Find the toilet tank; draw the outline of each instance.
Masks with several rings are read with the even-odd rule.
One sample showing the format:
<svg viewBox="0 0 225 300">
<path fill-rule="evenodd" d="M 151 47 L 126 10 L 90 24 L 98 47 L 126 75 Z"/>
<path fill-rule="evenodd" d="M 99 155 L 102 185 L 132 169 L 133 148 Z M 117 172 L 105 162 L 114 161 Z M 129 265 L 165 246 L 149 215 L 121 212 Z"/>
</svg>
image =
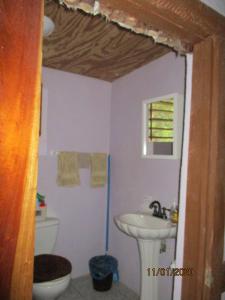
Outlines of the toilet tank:
<svg viewBox="0 0 225 300">
<path fill-rule="evenodd" d="M 56 241 L 59 225 L 59 219 L 55 218 L 46 218 L 46 220 L 42 221 L 36 221 L 35 236 L 35 255 L 44 254 L 50 254 L 53 252 Z"/>
</svg>

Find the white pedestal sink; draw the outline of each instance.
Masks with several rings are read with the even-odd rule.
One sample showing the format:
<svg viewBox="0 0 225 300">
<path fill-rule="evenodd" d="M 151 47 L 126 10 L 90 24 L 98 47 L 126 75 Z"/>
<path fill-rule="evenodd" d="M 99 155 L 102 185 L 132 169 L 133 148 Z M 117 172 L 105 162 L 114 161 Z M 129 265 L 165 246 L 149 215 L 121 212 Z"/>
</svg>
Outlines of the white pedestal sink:
<svg viewBox="0 0 225 300">
<path fill-rule="evenodd" d="M 156 268 L 157 272 L 161 241 L 162 239 L 173 238 L 176 236 L 176 227 L 169 221 L 154 217 L 149 214 L 137 213 L 132 213 L 128 214 L 125 214 L 114 217 L 114 220 L 119 229 L 126 234 L 137 239 L 140 257 L 141 265 L 141 283 L 140 300 L 158 300 L 158 277 L 153 275 L 152 268 Z M 149 277 L 147 270 L 149 267 L 151 271 Z"/>
</svg>

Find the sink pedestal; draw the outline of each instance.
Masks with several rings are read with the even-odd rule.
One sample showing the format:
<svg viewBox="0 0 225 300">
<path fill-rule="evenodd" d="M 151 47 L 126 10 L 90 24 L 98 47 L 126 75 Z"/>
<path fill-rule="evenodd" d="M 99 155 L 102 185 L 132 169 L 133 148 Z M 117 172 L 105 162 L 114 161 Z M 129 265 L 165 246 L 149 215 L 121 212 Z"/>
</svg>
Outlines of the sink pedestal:
<svg viewBox="0 0 225 300">
<path fill-rule="evenodd" d="M 153 272 L 152 268 L 155 268 L 155 272 L 157 272 L 159 255 L 160 252 L 161 242 L 160 240 L 149 240 L 137 239 L 140 257 L 141 265 L 141 283 L 140 300 L 158 300 L 158 276 L 154 276 L 154 274 L 157 275 Z M 150 268 L 150 272 L 148 272 L 148 268 Z"/>
</svg>

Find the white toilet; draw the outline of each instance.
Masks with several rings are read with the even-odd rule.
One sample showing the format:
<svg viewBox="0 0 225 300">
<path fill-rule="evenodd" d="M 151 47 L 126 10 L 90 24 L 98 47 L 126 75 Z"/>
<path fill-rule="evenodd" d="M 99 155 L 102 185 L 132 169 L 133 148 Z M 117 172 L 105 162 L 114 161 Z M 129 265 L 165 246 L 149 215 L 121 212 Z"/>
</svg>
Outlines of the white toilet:
<svg viewBox="0 0 225 300">
<path fill-rule="evenodd" d="M 58 231 L 59 224 L 59 220 L 56 218 L 48 218 L 45 220 L 36 222 L 35 250 L 34 267 L 34 275 L 33 292 L 33 296 L 35 300 L 52 300 L 57 298 L 68 286 L 71 278 L 71 274 L 72 268 L 71 264 L 66 258 L 52 254 L 55 244 Z"/>
</svg>

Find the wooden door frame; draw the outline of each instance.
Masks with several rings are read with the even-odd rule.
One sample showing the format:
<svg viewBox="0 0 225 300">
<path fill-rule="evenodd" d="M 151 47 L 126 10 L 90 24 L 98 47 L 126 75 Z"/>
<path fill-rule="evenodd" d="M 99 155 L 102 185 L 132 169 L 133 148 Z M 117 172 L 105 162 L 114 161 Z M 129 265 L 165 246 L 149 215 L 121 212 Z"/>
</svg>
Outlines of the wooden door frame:
<svg viewBox="0 0 225 300">
<path fill-rule="evenodd" d="M 190 130 L 188 171 L 185 234 L 184 263 L 184 268 L 193 268 L 194 275 L 185 277 L 184 276 L 182 288 L 182 299 L 220 299 L 221 294 L 225 287 L 224 282 L 223 250 L 224 236 L 224 192 L 225 184 L 224 180 L 225 170 L 225 157 L 224 153 L 225 145 L 225 139 L 222 138 L 225 133 L 225 92 L 224 88 L 225 76 L 225 39 L 217 36 L 213 36 L 208 38 L 194 46 L 192 88 L 192 100 Z"/>
<path fill-rule="evenodd" d="M 0 283 L 0 294 L 2 299 L 31 299 L 32 283 L 33 253 L 34 212 L 36 185 L 37 139 L 38 141 L 40 71 L 41 62 L 40 58 L 41 48 L 40 36 L 43 11 L 41 1 L 17 0 L 3 1 L 0 5 L 0 14 L 3 20 L 0 24 L 0 31 L 2 38 L 0 50 L 0 61 L 1 65 L 0 76 L 1 109 L 0 116 L 1 125 L 0 132 L 2 139 L 0 143 L 0 240 L 0 264 L 1 268 Z M 183 276 L 183 300 L 190 299 L 190 290 L 197 287 L 201 292 L 192 295 L 193 299 L 217 299 L 212 297 L 212 292 L 218 293 L 218 286 L 213 285 L 211 279 L 220 278 L 216 275 L 222 273 L 221 248 L 221 228 L 224 228 L 224 222 L 221 218 L 222 214 L 218 212 L 218 204 L 222 205 L 221 211 L 224 211 L 222 195 L 224 186 L 221 182 L 224 177 L 224 163 L 221 152 L 222 143 L 219 139 L 219 128 L 223 128 L 223 123 L 219 109 L 225 104 L 224 94 L 222 93 L 223 77 L 221 72 L 224 66 L 218 65 L 219 58 L 224 56 L 225 48 L 222 39 L 225 35 L 225 18 L 203 4 L 196 0 L 101 0 L 98 12 L 104 15 L 109 19 L 140 33 L 144 33 L 154 38 L 156 42 L 168 45 L 181 53 L 187 53 L 194 50 L 194 71 L 200 58 L 206 60 L 210 59 L 212 82 L 207 81 L 209 77 L 203 76 L 201 85 L 193 81 L 192 95 L 192 117 L 196 112 L 198 107 L 196 97 L 200 93 L 205 96 L 205 86 L 210 86 L 210 90 L 207 96 L 208 111 L 212 109 L 210 116 L 214 115 L 216 119 L 216 124 L 210 131 L 210 140 L 215 146 L 205 154 L 205 164 L 200 177 L 196 179 L 199 184 L 204 183 L 201 192 L 206 195 L 207 201 L 202 198 L 193 200 L 193 188 L 190 183 L 194 179 L 193 154 L 195 158 L 202 155 L 202 150 L 192 133 L 189 153 L 188 194 L 187 198 L 186 223 L 186 233 L 193 231 L 192 223 L 199 229 L 197 237 L 201 238 L 200 249 L 204 250 L 204 264 L 200 255 L 196 256 L 189 248 L 191 244 L 196 248 L 196 235 L 189 234 L 185 244 L 184 257 L 185 264 L 194 263 L 199 273 L 195 273 L 191 280 Z M 94 0 L 64 0 L 64 3 L 93 13 Z M 205 118 L 195 122 L 193 118 L 190 124 L 206 135 L 212 123 L 204 124 Z M 219 247 L 215 247 L 214 254 L 218 258 L 215 271 L 212 259 L 212 240 L 218 243 Z M 206 52 L 200 51 L 202 43 L 208 44 L 210 39 L 213 48 Z M 207 226 L 207 204 L 211 206 L 209 216 L 211 227 Z M 201 210 L 192 211 L 197 201 L 201 201 Z M 214 45 L 219 45 L 219 53 Z M 210 237 L 210 248 L 208 245 L 208 237 Z M 21 143 L 14 143 L 19 139 Z M 215 175 L 218 170 L 220 175 Z M 204 102 L 203 96 L 200 101 Z"/>
</svg>

